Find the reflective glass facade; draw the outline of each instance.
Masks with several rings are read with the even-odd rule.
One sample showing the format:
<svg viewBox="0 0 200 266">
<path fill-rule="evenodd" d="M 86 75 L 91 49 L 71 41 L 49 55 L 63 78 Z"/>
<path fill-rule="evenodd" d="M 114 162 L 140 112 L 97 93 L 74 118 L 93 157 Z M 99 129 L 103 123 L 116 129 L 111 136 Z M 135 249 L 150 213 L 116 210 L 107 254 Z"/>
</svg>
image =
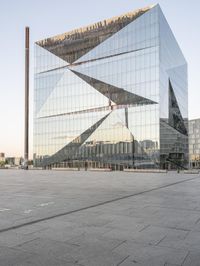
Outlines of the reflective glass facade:
<svg viewBox="0 0 200 266">
<path fill-rule="evenodd" d="M 93 167 L 110 167 L 117 170 L 122 167 L 133 168 L 167 168 L 179 165 L 186 165 L 188 160 L 187 105 L 187 64 L 159 6 L 157 5 L 142 9 L 60 35 L 40 41 L 35 43 L 35 64 L 34 157 L 35 166 L 64 166 L 77 167 L 87 165 Z"/>
</svg>

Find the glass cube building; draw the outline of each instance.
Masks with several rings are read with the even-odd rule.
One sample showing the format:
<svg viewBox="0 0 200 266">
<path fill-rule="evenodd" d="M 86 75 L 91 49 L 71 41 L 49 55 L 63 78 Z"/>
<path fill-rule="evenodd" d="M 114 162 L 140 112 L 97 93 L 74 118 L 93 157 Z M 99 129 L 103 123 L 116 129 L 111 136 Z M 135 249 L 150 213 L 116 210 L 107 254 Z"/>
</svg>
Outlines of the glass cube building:
<svg viewBox="0 0 200 266">
<path fill-rule="evenodd" d="M 188 163 L 188 97 L 187 74 L 187 63 L 165 18 L 159 5 L 154 5 L 84 27 L 72 31 L 39 41 L 35 42 L 35 77 L 34 100 L 34 163 L 36 167 L 88 167 L 117 169 L 126 168 L 169 168 L 186 167 Z"/>
</svg>

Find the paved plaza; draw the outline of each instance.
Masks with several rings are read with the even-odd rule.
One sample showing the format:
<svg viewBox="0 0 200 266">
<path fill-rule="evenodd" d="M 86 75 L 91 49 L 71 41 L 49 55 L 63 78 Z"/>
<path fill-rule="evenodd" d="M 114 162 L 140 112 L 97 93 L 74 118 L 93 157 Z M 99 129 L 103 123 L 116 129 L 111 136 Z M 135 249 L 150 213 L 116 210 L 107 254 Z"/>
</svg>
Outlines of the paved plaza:
<svg viewBox="0 0 200 266">
<path fill-rule="evenodd" d="M 200 266 L 200 174 L 168 173 L 141 173 L 74 171 L 46 171 L 34 170 L 30 171 L 18 170 L 0 170 L 0 266 L 19 266 L 34 265 L 57 266 L 61 265 L 72 266 L 187 266 Z"/>
</svg>

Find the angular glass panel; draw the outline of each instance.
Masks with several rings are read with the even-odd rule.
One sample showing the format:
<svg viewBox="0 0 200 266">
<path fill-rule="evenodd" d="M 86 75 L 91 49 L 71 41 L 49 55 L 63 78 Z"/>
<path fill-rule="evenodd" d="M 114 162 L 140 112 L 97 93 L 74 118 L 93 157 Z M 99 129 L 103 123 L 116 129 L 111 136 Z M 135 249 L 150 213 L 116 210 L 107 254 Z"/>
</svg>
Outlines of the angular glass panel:
<svg viewBox="0 0 200 266">
<path fill-rule="evenodd" d="M 92 87 L 86 82 L 70 71 L 65 69 L 65 71 L 62 77 L 58 83 L 57 83 L 55 88 L 50 95 L 38 114 L 38 117 L 43 117 L 63 114 L 71 112 L 81 111 L 100 107 L 104 107 L 109 105 L 108 99 L 99 92 Z"/>
<path fill-rule="evenodd" d="M 123 109 L 113 110 L 112 112 L 91 136 L 84 142 L 80 148 L 82 160 L 86 159 L 86 155 L 88 160 L 96 161 L 100 161 L 105 163 L 114 164 L 118 164 L 122 163 L 133 167 L 133 154 L 134 140 L 133 136 L 129 130 L 126 125 L 125 118 L 125 110 Z"/>
<path fill-rule="evenodd" d="M 183 134 L 186 135 L 188 134 L 185 126 L 184 121 L 181 114 L 176 98 L 170 81 L 169 79 L 169 125 L 171 126 Z"/>
<path fill-rule="evenodd" d="M 129 92 L 117 87 L 105 83 L 101 81 L 87 76 L 74 71 L 73 70 L 74 73 L 84 80 L 90 85 L 105 96 L 111 101 L 116 104 L 121 105 L 142 105 L 155 104 L 155 102 L 145 98 Z"/>
<path fill-rule="evenodd" d="M 109 38 L 97 46 L 89 52 L 77 60 L 76 62 L 82 62 L 114 55 L 117 54 L 139 49 L 144 48 L 150 47 L 158 45 L 157 39 L 158 35 L 158 24 L 155 24 L 157 13 L 153 10 L 157 10 L 157 6 L 150 8 L 149 11 L 144 13 L 135 20 L 131 22 L 120 30 L 119 30 Z M 155 21 L 151 21 L 151 16 L 155 16 Z M 149 35 L 145 33 L 151 33 Z M 154 27 L 154 30 L 151 29 Z"/>
<path fill-rule="evenodd" d="M 183 65 L 181 66 L 167 70 L 167 74 L 169 75 L 170 81 L 173 88 L 173 91 L 175 95 L 180 111 L 183 118 L 187 118 L 188 114 L 188 107 L 187 109 L 188 104 L 187 81 L 187 65 Z"/>
<path fill-rule="evenodd" d="M 34 144 L 37 146 L 42 147 L 42 150 L 40 151 L 40 155 L 47 157 L 52 155 L 57 152 L 69 143 L 75 139 L 85 131 L 104 117 L 109 114 L 110 110 L 106 110 L 104 111 L 92 112 L 67 115 L 55 117 L 42 118 L 35 120 L 34 135 Z"/>
<path fill-rule="evenodd" d="M 160 48 L 160 69 L 159 73 L 160 77 L 160 152 L 161 168 L 182 168 L 187 167 L 188 157 L 188 118 L 188 95 L 187 72 L 187 63 L 177 42 L 161 10 L 159 6 L 159 16 Z M 171 84 L 169 86 L 169 79 Z"/>
<path fill-rule="evenodd" d="M 84 55 L 88 53 L 95 47 L 123 28 L 131 22 L 146 12 L 151 8 L 147 7 L 148 8 L 139 9 L 133 12 L 128 13 L 119 17 L 115 17 L 111 19 L 102 21 L 92 25 L 59 35 L 52 38 L 46 39 L 47 40 L 37 42 L 37 46 L 38 45 L 44 48 L 67 62 L 72 63 Z"/>
<path fill-rule="evenodd" d="M 131 53 L 118 55 L 114 57 L 86 63 L 72 66 L 68 67 L 73 71 L 85 75 L 103 82 L 123 89 L 132 93 L 149 99 L 156 102 L 159 100 L 157 96 L 159 89 L 159 83 L 155 84 L 159 79 L 159 59 L 158 61 L 159 47 L 152 47 L 154 48 L 149 48 L 142 51 L 136 51 Z M 153 90 L 150 88 L 153 83 Z"/>
<path fill-rule="evenodd" d="M 34 69 L 35 74 L 48 71 L 51 70 L 56 70 L 54 69 L 65 67 L 67 64 L 67 62 L 58 57 L 47 50 L 43 48 L 36 44 L 35 45 L 35 52 L 34 50 L 35 56 L 35 71 Z"/>
<path fill-rule="evenodd" d="M 58 83 L 62 76 L 64 72 L 64 69 L 61 69 L 53 71 L 51 73 L 47 72 L 35 75 L 35 96 L 34 94 L 35 100 L 34 98 L 35 103 L 35 107 L 34 112 L 35 110 L 36 114 L 38 113 L 40 109 L 47 100 L 49 96 L 55 88 L 57 83 Z"/>
<path fill-rule="evenodd" d="M 102 118 L 94 124 L 89 128 L 82 133 L 82 134 L 77 137 L 63 148 L 56 153 L 50 157 L 44 159 L 43 163 L 44 165 L 48 165 L 62 161 L 69 160 L 73 158 L 73 155 L 75 155 L 78 149 L 84 142 L 103 122 L 107 117 L 110 114 L 108 114 Z"/>
</svg>

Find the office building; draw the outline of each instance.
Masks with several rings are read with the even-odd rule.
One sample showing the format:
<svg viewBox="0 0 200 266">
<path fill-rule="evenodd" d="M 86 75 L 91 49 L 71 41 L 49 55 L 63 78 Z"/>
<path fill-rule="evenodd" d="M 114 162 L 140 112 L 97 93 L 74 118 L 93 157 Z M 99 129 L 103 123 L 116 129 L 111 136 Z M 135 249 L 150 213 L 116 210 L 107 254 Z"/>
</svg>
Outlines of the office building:
<svg viewBox="0 0 200 266">
<path fill-rule="evenodd" d="M 171 30 L 163 14 L 159 5 L 154 5 L 125 14 L 39 41 L 35 42 L 35 78 L 34 101 L 34 165 L 38 167 L 97 167 L 117 169 L 128 168 L 182 168 L 188 166 L 188 102 L 187 63 Z"/>
<path fill-rule="evenodd" d="M 6 157 L 6 161 L 8 165 L 13 166 L 20 166 L 21 165 L 23 160 L 22 157 Z"/>
<path fill-rule="evenodd" d="M 2 153 L 1 151 L 0 156 L 0 162 L 5 162 L 5 153 Z"/>
<path fill-rule="evenodd" d="M 200 168 L 200 119 L 194 119 L 189 121 L 189 155 L 190 167 L 193 168 Z"/>
</svg>

